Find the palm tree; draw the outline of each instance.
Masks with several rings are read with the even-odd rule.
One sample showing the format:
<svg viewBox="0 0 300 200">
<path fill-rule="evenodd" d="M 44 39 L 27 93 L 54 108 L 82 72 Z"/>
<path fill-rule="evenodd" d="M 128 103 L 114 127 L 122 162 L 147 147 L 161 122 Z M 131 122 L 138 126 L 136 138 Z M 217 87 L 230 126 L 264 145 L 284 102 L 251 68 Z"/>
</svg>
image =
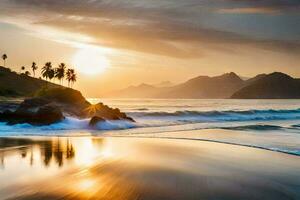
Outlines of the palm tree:
<svg viewBox="0 0 300 200">
<path fill-rule="evenodd" d="M 72 84 L 71 83 L 71 87 L 72 89 L 73 85 L 77 80 L 77 74 L 74 72 L 71 77 L 71 80 L 70 80 Z"/>
<path fill-rule="evenodd" d="M 31 67 L 33 72 L 34 78 L 35 76 L 35 72 L 38 68 L 38 67 L 35 62 L 33 62 Z"/>
<path fill-rule="evenodd" d="M 25 66 L 22 66 L 21 68 L 21 72 L 25 70 Z"/>
<path fill-rule="evenodd" d="M 50 81 L 51 83 L 51 81 L 55 76 L 55 70 L 53 69 L 52 68 L 49 72 L 48 77 Z"/>
<path fill-rule="evenodd" d="M 3 54 L 2 57 L 4 63 L 4 67 L 5 67 L 7 56 L 6 54 Z"/>
<path fill-rule="evenodd" d="M 62 85 L 63 85 L 63 79 L 65 75 L 66 67 L 67 66 L 63 63 L 61 63 L 58 67 L 57 69 L 56 67 L 55 73 L 55 77 L 59 80 Z"/>
<path fill-rule="evenodd" d="M 46 79 L 46 82 L 49 77 L 50 72 L 52 69 L 52 63 L 51 62 L 47 62 L 42 68 L 42 72 L 41 70 L 42 74 L 42 77 Z"/>
<path fill-rule="evenodd" d="M 68 69 L 66 73 L 66 78 L 68 82 L 68 87 L 70 87 L 70 83 L 72 83 L 71 86 L 72 88 L 73 83 L 76 82 L 77 78 L 77 76 L 74 69 Z"/>
<path fill-rule="evenodd" d="M 27 70 L 24 74 L 27 76 L 30 76 L 30 72 L 28 71 Z"/>
</svg>

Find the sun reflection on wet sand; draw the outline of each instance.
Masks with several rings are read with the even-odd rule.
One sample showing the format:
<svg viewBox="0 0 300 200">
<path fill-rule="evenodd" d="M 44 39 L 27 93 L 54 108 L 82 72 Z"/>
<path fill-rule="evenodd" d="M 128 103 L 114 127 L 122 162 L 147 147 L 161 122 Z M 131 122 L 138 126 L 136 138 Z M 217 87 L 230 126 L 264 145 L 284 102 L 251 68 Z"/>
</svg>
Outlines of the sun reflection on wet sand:
<svg viewBox="0 0 300 200">
<path fill-rule="evenodd" d="M 250 148 L 204 142 L 176 140 L 143 139 L 125 138 L 98 138 L 88 137 L 66 138 L 53 137 L 55 138 L 0 138 L 0 154 L 2 170 L 0 168 L 0 199 L 105 199 L 113 200 L 152 199 L 250 199 L 286 199 L 300 197 L 299 190 L 300 181 L 299 157 Z M 280 188 L 275 186 L 280 184 Z"/>
</svg>

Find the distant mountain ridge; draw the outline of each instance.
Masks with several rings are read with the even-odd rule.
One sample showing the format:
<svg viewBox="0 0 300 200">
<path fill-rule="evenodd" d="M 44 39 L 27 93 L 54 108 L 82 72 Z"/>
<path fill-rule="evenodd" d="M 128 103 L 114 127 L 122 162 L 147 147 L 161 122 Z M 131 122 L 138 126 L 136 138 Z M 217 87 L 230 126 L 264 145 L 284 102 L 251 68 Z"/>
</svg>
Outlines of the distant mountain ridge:
<svg viewBox="0 0 300 200">
<path fill-rule="evenodd" d="M 280 72 L 276 72 L 269 74 L 260 74 L 252 78 L 247 79 L 243 79 L 234 72 L 231 72 L 218 76 L 211 77 L 207 76 L 198 76 L 183 83 L 168 87 L 158 87 L 147 84 L 143 84 L 136 86 L 132 86 L 125 89 L 113 92 L 106 95 L 104 97 L 121 98 L 178 98 L 185 99 L 183 98 L 198 99 L 224 99 L 228 98 L 239 99 L 261 99 L 265 98 L 274 99 L 300 98 L 300 79 L 295 79 L 290 76 Z"/>
<path fill-rule="evenodd" d="M 296 99 L 300 98 L 300 79 L 296 79 L 286 74 L 279 72 L 275 72 L 264 76 L 254 81 L 250 84 L 244 87 L 233 94 L 230 98 L 239 99 Z"/>
<path fill-rule="evenodd" d="M 175 85 L 171 82 L 169 81 L 163 81 L 159 83 L 152 86 L 159 87 L 171 87 Z"/>
<path fill-rule="evenodd" d="M 163 98 L 227 98 L 231 96 L 233 92 L 240 88 L 243 84 L 243 80 L 238 76 L 232 72 L 230 73 L 224 74 L 220 76 L 211 77 L 205 76 L 199 76 L 195 78 L 191 79 L 184 83 L 167 89 L 161 93 L 159 93 L 158 97 Z"/>
<path fill-rule="evenodd" d="M 48 82 L 44 81 L 45 80 L 35 78 L 22 74 L 23 75 L 15 73 L 17 72 L 13 72 L 8 68 L 7 68 L 0 66 L 0 96 L 9 97 L 19 97 L 32 96 L 36 92 L 47 85 L 48 88 L 55 88 L 62 87 L 62 86 Z"/>
</svg>

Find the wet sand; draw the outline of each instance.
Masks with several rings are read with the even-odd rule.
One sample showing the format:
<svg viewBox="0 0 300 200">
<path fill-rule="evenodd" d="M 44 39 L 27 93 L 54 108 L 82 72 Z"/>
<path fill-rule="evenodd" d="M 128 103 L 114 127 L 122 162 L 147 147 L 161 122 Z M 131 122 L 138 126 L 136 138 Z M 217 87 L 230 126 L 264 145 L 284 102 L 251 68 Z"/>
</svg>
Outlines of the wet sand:
<svg viewBox="0 0 300 200">
<path fill-rule="evenodd" d="M 0 138 L 0 199 L 97 199 L 122 200 L 143 199 L 147 200 L 158 199 L 225 199 L 269 199 L 273 200 L 300 199 L 300 157 L 287 154 L 240 146 L 203 141 L 195 141 L 179 139 L 117 138 L 76 137 L 72 138 L 63 137 L 41 138 L 25 137 L 27 138 Z"/>
</svg>

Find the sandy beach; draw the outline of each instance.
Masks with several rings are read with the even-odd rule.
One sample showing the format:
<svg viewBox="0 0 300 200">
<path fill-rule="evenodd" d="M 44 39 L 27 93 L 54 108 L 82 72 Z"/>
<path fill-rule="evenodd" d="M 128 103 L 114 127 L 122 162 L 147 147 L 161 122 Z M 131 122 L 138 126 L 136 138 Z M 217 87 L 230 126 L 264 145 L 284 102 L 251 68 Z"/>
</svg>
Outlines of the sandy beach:
<svg viewBox="0 0 300 200">
<path fill-rule="evenodd" d="M 203 141 L 194 141 L 182 139 L 174 139 L 111 137 L 26 137 L 10 137 L 8 138 L 0 138 L 0 156 L 1 160 L 0 179 L 0 193 L 1 199 L 118 199 L 122 200 L 141 199 L 273 199 L 300 199 L 300 160 L 298 156 L 247 147 Z"/>
<path fill-rule="evenodd" d="M 0 200 L 300 200 L 300 0 L 0 0 Z"/>
</svg>

